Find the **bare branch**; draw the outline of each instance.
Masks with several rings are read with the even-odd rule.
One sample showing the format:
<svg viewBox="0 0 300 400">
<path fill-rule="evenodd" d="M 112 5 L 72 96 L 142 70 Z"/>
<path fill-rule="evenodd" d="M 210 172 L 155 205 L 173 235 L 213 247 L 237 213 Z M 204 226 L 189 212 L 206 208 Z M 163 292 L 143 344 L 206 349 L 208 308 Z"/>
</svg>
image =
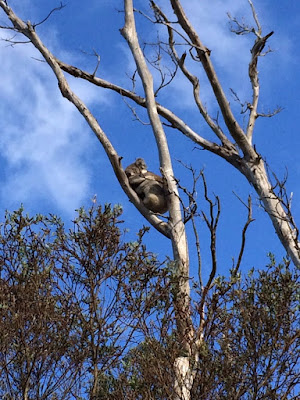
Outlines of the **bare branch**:
<svg viewBox="0 0 300 400">
<path fill-rule="evenodd" d="M 251 82 L 252 88 L 252 103 L 250 108 L 250 112 L 248 124 L 246 134 L 248 139 L 250 143 L 252 143 L 253 133 L 255 122 L 258 116 L 257 109 L 258 105 L 259 93 L 259 82 L 257 66 L 258 58 L 261 54 L 262 51 L 265 46 L 267 39 L 274 33 L 270 31 L 270 33 L 262 38 L 259 36 L 257 36 L 256 40 L 251 50 L 252 57 L 249 66 L 249 77 Z"/>
<path fill-rule="evenodd" d="M 257 113 L 257 117 L 270 118 L 280 113 L 283 109 L 283 108 L 278 106 L 274 111 L 270 111 L 267 113 L 263 113 L 259 112 Z"/>
<path fill-rule="evenodd" d="M 251 181 L 257 192 L 265 210 L 268 214 L 273 224 L 278 237 L 281 242 L 286 249 L 289 255 L 296 266 L 300 265 L 300 245 L 297 234 L 293 225 L 293 222 L 287 213 L 281 200 L 274 191 L 267 174 L 264 163 L 261 157 L 258 156 L 256 163 L 251 164 L 246 161 L 241 163 L 241 170 L 250 183 Z"/>
<path fill-rule="evenodd" d="M 272 187 L 272 191 L 275 197 L 285 210 L 286 215 L 285 220 L 289 223 L 293 230 L 296 242 L 300 241 L 299 240 L 299 229 L 298 229 L 292 214 L 291 210 L 293 193 L 288 196 L 286 188 L 286 183 L 288 178 L 288 174 L 286 170 L 286 174 L 282 180 L 279 179 L 275 173 L 271 171 L 272 176 L 275 182 Z M 300 252 L 300 246 L 298 243 L 298 248 Z M 268 171 L 270 168 L 268 165 Z M 275 189 L 277 193 L 275 195 Z"/>
<path fill-rule="evenodd" d="M 171 58 L 172 61 L 175 67 L 173 72 L 167 67 L 163 67 L 161 64 L 162 56 L 161 52 L 166 50 L 162 47 L 162 46 L 158 36 L 157 43 L 155 43 L 155 47 L 158 47 L 157 53 L 155 59 L 151 60 L 146 56 L 145 51 L 143 51 L 144 55 L 144 56 L 148 62 L 155 70 L 159 72 L 160 76 L 160 83 L 154 93 L 154 96 L 157 97 L 160 90 L 164 88 L 170 84 L 172 82 L 176 75 L 178 68 L 178 64 L 174 61 L 172 57 Z M 149 45 L 153 46 L 152 45 L 148 43 L 147 42 L 145 46 Z M 165 68 L 167 71 L 166 73 L 164 70 Z"/>
<path fill-rule="evenodd" d="M 216 203 L 214 203 L 208 195 L 207 185 L 203 170 L 201 174 L 203 184 L 204 192 L 204 197 L 206 201 L 209 205 L 209 218 L 202 210 L 202 215 L 210 232 L 210 239 L 211 263 L 211 270 L 209 278 L 207 282 L 204 287 L 201 284 L 202 294 L 201 299 L 198 310 L 201 317 L 201 322 L 197 334 L 198 339 L 200 339 L 205 322 L 204 317 L 204 310 L 206 299 L 217 271 L 216 241 L 216 233 L 220 215 L 221 211 L 219 196 L 215 196 Z M 217 207 L 217 213 L 215 217 L 215 207 Z"/>
<path fill-rule="evenodd" d="M 243 22 L 242 24 L 237 18 L 233 18 L 228 12 L 228 16 L 232 22 L 238 27 L 236 28 L 231 27 L 231 31 L 239 35 L 248 34 L 250 33 L 255 35 L 256 39 L 254 44 L 251 50 L 251 59 L 249 65 L 248 72 L 250 80 L 252 87 L 252 104 L 248 103 L 245 110 L 243 106 L 243 112 L 248 109 L 250 111 L 249 118 L 246 131 L 246 135 L 248 139 L 250 144 L 252 144 L 253 134 L 254 127 L 256 119 L 262 115 L 257 112 L 260 88 L 259 84 L 258 73 L 257 67 L 258 57 L 265 55 L 262 52 L 265 46 L 267 40 L 273 33 L 273 31 L 267 35 L 263 37 L 261 36 L 262 30 L 258 17 L 253 4 L 251 0 L 248 0 L 257 29 L 250 27 Z"/>
<path fill-rule="evenodd" d="M 256 153 L 248 141 L 245 134 L 235 118 L 229 104 L 210 59 L 210 55 L 206 48 L 201 42 L 199 37 L 187 17 L 183 9 L 179 0 L 170 0 L 171 4 L 181 26 L 188 36 L 195 47 L 198 57 L 202 64 L 215 95 L 217 101 L 221 110 L 225 123 L 231 135 L 242 151 L 245 157 L 252 159 L 256 159 Z"/>
<path fill-rule="evenodd" d="M 181 119 L 170 110 L 156 102 L 157 112 L 169 122 L 171 127 L 180 131 L 194 142 L 205 149 L 214 153 L 225 159 L 233 165 L 236 166 L 237 154 L 238 156 L 236 149 L 233 150 L 225 148 L 207 140 L 202 137 L 194 131 Z M 78 68 L 65 63 L 56 58 L 57 62 L 63 70 L 71 75 L 88 81 L 96 85 L 116 92 L 121 95 L 129 98 L 142 107 L 146 108 L 146 99 L 129 90 L 100 78 L 96 77 L 89 73 Z"/>
<path fill-rule="evenodd" d="M 202 263 L 201 258 L 200 243 L 198 231 L 196 225 L 196 218 L 200 216 L 197 212 L 197 183 L 202 173 L 202 171 L 197 175 L 194 168 L 183 163 L 183 162 L 179 161 L 182 165 L 192 173 L 193 181 L 193 185 L 191 190 L 186 188 L 181 185 L 179 180 L 175 178 L 177 185 L 182 192 L 188 197 L 188 206 L 185 205 L 181 197 L 179 199 L 181 203 L 183 209 L 184 215 L 184 222 L 186 223 L 190 220 L 192 221 L 192 225 L 195 238 L 195 243 L 197 255 L 198 265 L 198 276 L 201 289 L 203 287 L 202 274 Z"/>
<path fill-rule="evenodd" d="M 65 5 L 61 2 L 59 7 L 53 8 L 45 18 L 41 21 L 37 23 L 33 24 L 34 29 L 35 27 L 40 25 L 42 24 L 50 18 L 50 17 L 54 12 L 62 10 L 62 9 L 67 6 Z"/>
<path fill-rule="evenodd" d="M 155 110 L 169 122 L 172 128 L 177 129 L 200 146 L 222 157 L 241 172 L 255 189 L 258 195 L 271 219 L 278 237 L 296 266 L 300 264 L 300 247 L 295 230 L 283 206 L 273 191 L 261 156 L 252 145 L 232 114 L 230 107 L 218 80 L 211 62 L 208 49 L 203 45 L 183 11 L 179 0 L 170 0 L 178 18 L 178 22 L 189 37 L 193 47 L 197 53 L 197 57 L 201 62 L 218 101 L 226 125 L 237 145 L 244 154 L 244 158 L 240 157 L 234 146 L 229 149 L 206 140 L 195 132 L 182 120 L 171 112 L 154 101 L 151 110 Z M 149 106 L 147 97 L 143 98 L 129 91 L 93 76 L 73 67 L 63 63 L 53 57 L 51 62 L 44 53 L 45 58 L 49 64 L 56 62 L 62 69 L 73 75 L 87 80 L 99 86 L 107 88 L 132 99 L 143 107 Z M 258 37 L 252 49 L 252 57 L 255 65 L 258 55 L 262 55 L 262 51 L 269 34 L 262 38 Z M 20 24 L 13 29 L 28 37 L 28 31 L 35 33 L 30 23 L 27 24 L 20 20 Z M 10 18 L 10 9 L 5 2 L 0 1 L 0 6 Z M 138 208 L 138 202 L 133 193 L 126 192 Z M 118 170 L 119 161 L 116 157 L 114 169 Z M 123 179 L 124 175 L 119 177 L 117 179 Z"/>
<path fill-rule="evenodd" d="M 168 156 L 168 147 L 163 128 L 158 115 L 153 87 L 153 80 L 150 72 L 148 68 L 142 51 L 139 44 L 136 32 L 133 9 L 132 0 L 125 0 L 125 24 L 121 31 L 121 33 L 127 41 L 129 45 L 136 63 L 138 72 L 140 76 L 144 88 L 146 99 L 147 109 L 158 146 L 161 168 L 165 169 L 166 158 L 168 161 L 168 167 L 170 169 L 171 161 Z M 164 153 L 164 157 L 162 157 L 162 153 Z"/>
<path fill-rule="evenodd" d="M 195 238 L 195 243 L 197 255 L 198 265 L 198 276 L 200 287 L 203 288 L 202 269 L 202 262 L 200 244 L 199 234 L 198 232 L 195 219 L 195 215 L 192 215 L 191 219 L 192 221 L 192 225 Z"/>
<path fill-rule="evenodd" d="M 211 246 L 212 270 L 207 286 L 209 288 L 212 281 L 215 275 L 217 267 L 216 248 L 216 231 L 219 220 L 221 210 L 220 207 L 220 200 L 218 196 L 215 196 L 216 203 L 213 202 L 208 196 L 207 186 L 205 178 L 203 171 L 202 170 L 201 175 L 203 182 L 204 192 L 204 196 L 209 205 L 210 215 L 209 219 L 206 214 L 202 211 L 202 215 L 210 231 L 211 237 Z M 214 213 L 215 206 L 217 206 L 217 213 L 215 217 Z"/>
<path fill-rule="evenodd" d="M 141 213 L 156 229 L 167 237 L 170 237 L 168 225 L 147 209 L 137 195 L 131 188 L 125 173 L 121 166 L 121 158 L 116 151 L 98 122 L 81 99 L 72 91 L 56 59 L 53 55 L 42 42 L 34 30 L 30 22 L 26 23 L 16 16 L 12 10 L 2 1 L 0 1 L 0 6 L 8 16 L 16 30 L 26 36 L 39 51 L 42 55 L 53 71 L 57 79 L 59 88 L 63 96 L 73 103 L 80 113 L 85 119 L 96 136 L 102 145 L 110 161 L 119 182 L 125 192 Z"/>
<path fill-rule="evenodd" d="M 253 32 L 253 28 L 248 26 L 244 22 L 240 22 L 238 19 L 234 17 L 228 12 L 227 15 L 231 22 L 230 23 L 230 31 L 238 35 L 244 35 Z"/>
<path fill-rule="evenodd" d="M 242 231 L 242 241 L 240 250 L 237 262 L 233 270 L 233 276 L 236 276 L 240 266 L 244 252 L 246 241 L 246 233 L 249 226 L 251 222 L 255 221 L 252 217 L 252 204 L 251 197 L 249 194 L 248 199 L 248 203 L 247 205 L 236 195 L 240 200 L 246 207 L 248 210 L 248 217 Z"/>
<path fill-rule="evenodd" d="M 100 63 L 100 55 L 94 51 L 94 53 L 97 58 L 97 63 L 94 71 L 92 75 L 95 76 L 99 67 Z"/>
<path fill-rule="evenodd" d="M 191 83 L 193 87 L 193 92 L 195 101 L 198 108 L 201 114 L 208 125 L 213 131 L 220 140 L 223 145 L 229 149 L 233 147 L 232 143 L 228 139 L 219 126 L 215 124 L 202 103 L 200 97 L 200 87 L 199 80 L 197 77 L 190 73 L 185 64 L 186 53 L 183 53 L 181 57 L 178 56 L 175 46 L 175 42 L 173 32 L 174 29 L 167 17 L 157 5 L 153 0 L 151 3 L 158 21 L 162 21 L 159 23 L 164 23 L 167 27 L 169 38 L 169 46 L 172 52 L 173 57 L 183 73 L 188 79 Z"/>
<path fill-rule="evenodd" d="M 197 208 L 197 204 L 196 200 L 197 192 L 196 188 L 197 182 L 201 175 L 201 171 L 197 176 L 195 169 L 191 166 L 189 166 L 180 161 L 179 161 L 181 165 L 192 173 L 193 179 L 193 185 L 191 190 L 187 189 L 186 187 L 182 186 L 179 180 L 174 177 L 174 178 L 179 189 L 187 196 L 188 200 L 188 206 L 185 205 L 184 202 L 180 196 L 179 200 L 182 206 L 184 214 L 184 223 L 187 223 L 192 217 L 196 215 Z"/>
<path fill-rule="evenodd" d="M 14 45 L 21 44 L 28 44 L 32 42 L 30 40 L 26 41 L 16 40 L 13 38 L 17 37 L 17 34 L 15 35 L 10 38 L 1 38 L 2 41 L 7 42 L 9 43 L 12 48 Z M 3 29 L 7 29 L 9 28 L 5 28 Z M 0 28 L 4 28 L 2 27 L 0 27 Z M 14 28 L 13 29 L 14 31 Z"/>
<path fill-rule="evenodd" d="M 139 117 L 137 112 L 135 108 L 129 104 L 129 102 L 124 99 L 126 98 L 123 98 L 123 100 L 124 102 L 131 111 L 133 115 L 135 118 L 135 120 L 139 121 L 142 125 L 147 126 L 151 125 L 150 122 L 145 122 Z"/>
<path fill-rule="evenodd" d="M 255 21 L 257 28 L 257 34 L 260 35 L 261 35 L 262 29 L 260 24 L 258 18 L 257 14 L 252 1 L 250 0 L 248 0 L 249 3 L 251 8 L 253 17 Z"/>
</svg>

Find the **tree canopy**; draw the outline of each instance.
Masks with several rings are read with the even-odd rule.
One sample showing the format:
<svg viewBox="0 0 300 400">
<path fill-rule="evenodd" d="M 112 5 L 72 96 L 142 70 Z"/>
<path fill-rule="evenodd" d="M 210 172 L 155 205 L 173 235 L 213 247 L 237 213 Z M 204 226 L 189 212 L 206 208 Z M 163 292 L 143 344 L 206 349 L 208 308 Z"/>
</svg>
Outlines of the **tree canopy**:
<svg viewBox="0 0 300 400">
<path fill-rule="evenodd" d="M 136 242 L 126 242 L 120 208 L 95 206 L 88 210 L 80 209 L 72 229 L 67 230 L 60 219 L 54 215 L 30 217 L 21 209 L 13 213 L 7 213 L 5 221 L 1 224 L 0 247 L 0 351 L 0 394 L 3 399 L 124 399 L 167 399 L 173 397 L 174 361 L 184 351 L 177 338 L 172 297 L 172 280 L 169 261 L 161 262 L 143 245 L 144 230 L 138 233 Z M 299 387 L 299 278 L 297 273 L 291 272 L 287 260 L 277 265 L 271 256 L 269 265 L 258 271 L 253 270 L 245 277 L 233 275 L 229 278 L 219 277 L 207 299 L 207 310 L 199 359 L 193 361 L 194 383 L 191 390 L 192 398 L 215 399 L 250 399 L 277 398 L 296 399 Z M 195 325 L 199 324 L 201 309 L 201 288 L 196 280 L 192 315 Z"/>
</svg>

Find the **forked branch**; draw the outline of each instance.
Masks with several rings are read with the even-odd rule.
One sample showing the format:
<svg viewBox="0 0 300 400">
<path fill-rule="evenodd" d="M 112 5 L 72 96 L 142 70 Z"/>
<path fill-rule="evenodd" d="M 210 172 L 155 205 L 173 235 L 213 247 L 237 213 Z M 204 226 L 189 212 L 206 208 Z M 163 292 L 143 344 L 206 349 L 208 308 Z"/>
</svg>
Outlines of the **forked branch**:
<svg viewBox="0 0 300 400">
<path fill-rule="evenodd" d="M 84 103 L 71 89 L 67 81 L 57 60 L 54 56 L 43 43 L 35 31 L 34 28 L 29 21 L 26 23 L 20 19 L 4 1 L 0 1 L 0 6 L 5 12 L 12 23 L 15 31 L 20 33 L 27 37 L 30 41 L 37 49 L 52 69 L 57 79 L 59 88 L 63 97 L 67 98 L 78 110 L 85 119 L 96 136 L 102 145 L 108 157 L 115 172 L 117 178 L 122 188 L 141 213 L 156 229 L 167 237 L 170 237 L 168 225 L 145 207 L 136 194 L 131 188 L 125 173 L 121 166 L 121 158 L 117 153 L 110 141 L 96 119 Z"/>
<path fill-rule="evenodd" d="M 198 57 L 201 62 L 211 86 L 213 90 L 223 116 L 224 121 L 227 127 L 229 132 L 247 159 L 255 160 L 256 156 L 256 153 L 250 144 L 244 132 L 238 123 L 232 112 L 230 105 L 226 97 L 210 58 L 210 53 L 202 43 L 197 33 L 187 17 L 179 0 L 170 0 L 171 4 L 181 26 L 190 39 L 194 47 Z"/>
</svg>

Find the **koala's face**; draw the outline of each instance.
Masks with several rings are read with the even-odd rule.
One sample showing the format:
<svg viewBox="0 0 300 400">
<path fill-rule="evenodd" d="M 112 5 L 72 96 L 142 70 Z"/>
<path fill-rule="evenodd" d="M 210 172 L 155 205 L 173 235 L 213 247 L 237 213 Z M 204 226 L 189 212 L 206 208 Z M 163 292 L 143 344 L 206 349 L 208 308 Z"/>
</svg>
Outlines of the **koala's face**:
<svg viewBox="0 0 300 400">
<path fill-rule="evenodd" d="M 145 172 L 147 171 L 147 167 L 145 162 L 142 158 L 138 158 L 135 162 L 136 167 L 140 170 L 140 171 Z"/>
</svg>

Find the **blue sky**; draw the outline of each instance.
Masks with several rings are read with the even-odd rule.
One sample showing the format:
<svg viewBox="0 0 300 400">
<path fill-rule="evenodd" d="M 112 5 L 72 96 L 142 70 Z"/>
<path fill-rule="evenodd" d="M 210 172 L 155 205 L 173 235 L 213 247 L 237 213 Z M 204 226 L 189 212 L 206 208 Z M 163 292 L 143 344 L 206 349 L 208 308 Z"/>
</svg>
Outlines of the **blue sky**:
<svg viewBox="0 0 300 400">
<path fill-rule="evenodd" d="M 83 119 L 69 102 L 61 97 L 53 73 L 47 65 L 37 60 L 39 56 L 30 44 L 10 46 L 3 40 L 0 44 L 0 102 L 0 173 L 1 181 L 0 200 L 1 220 L 5 209 L 14 210 L 22 203 L 29 213 L 58 213 L 67 223 L 75 214 L 74 210 L 82 205 L 89 207 L 95 194 L 99 203 L 123 204 L 125 225 L 130 231 L 126 237 L 133 240 L 139 227 L 147 223 L 129 202 L 119 186 L 104 151 Z M 288 169 L 288 192 L 293 192 L 293 215 L 300 225 L 299 111 L 299 49 L 300 3 L 296 0 L 277 2 L 269 0 L 255 0 L 255 5 L 265 34 L 276 31 L 268 43 L 273 51 L 259 61 L 261 89 L 260 110 L 265 113 L 281 105 L 283 111 L 273 118 L 258 119 L 254 139 L 258 151 L 265 157 L 272 168 L 281 178 Z M 249 227 L 244 269 L 254 266 L 264 266 L 269 250 L 281 258 L 284 253 L 269 219 L 259 206 L 255 193 L 240 173 L 212 154 L 194 149 L 194 144 L 167 127 L 166 132 L 168 137 L 176 175 L 184 186 L 191 186 L 191 179 L 177 160 L 191 164 L 199 170 L 204 168 L 210 192 L 220 196 L 222 209 L 218 240 L 219 271 L 225 273 L 231 266 L 232 257 L 236 258 L 240 242 L 240 233 L 246 218 L 246 210 L 234 195 L 233 191 L 246 201 L 248 194 L 253 196 L 255 222 Z M 131 88 L 130 76 L 134 70 L 133 60 L 119 30 L 123 25 L 122 1 L 89 1 L 88 7 L 78 0 L 69 0 L 66 7 L 36 29 L 43 41 L 58 58 L 93 73 L 96 60 L 91 54 L 95 51 L 102 57 L 97 75 L 127 88 Z M 243 120 L 239 107 L 230 94 L 230 87 L 237 92 L 242 101 L 249 100 L 251 95 L 247 70 L 252 40 L 248 37 L 238 37 L 229 31 L 226 12 L 252 22 L 247 0 L 190 0 L 184 0 L 183 4 L 206 46 L 212 50 L 212 58 L 221 81 L 241 124 Z M 150 170 L 158 172 L 158 157 L 151 128 L 136 121 L 123 100 L 117 95 L 92 86 L 86 82 L 68 77 L 71 87 L 88 104 L 123 160 L 124 167 L 140 156 L 145 158 Z M 194 105 L 190 86 L 180 75 L 157 99 L 175 112 L 206 138 L 213 139 L 212 134 L 198 115 Z M 19 1 L 9 1 L 9 5 L 25 20 L 37 22 L 43 19 L 51 9 L 60 3 L 55 1 L 24 0 L 20 6 Z M 152 229 L 146 239 L 151 250 L 162 255 L 171 253 L 170 242 Z M 209 272 L 208 234 L 204 223 L 199 220 L 199 225 L 204 271 Z M 156 32 L 151 24 L 138 15 L 137 25 L 141 41 L 155 40 Z M 202 99 L 212 115 L 216 115 L 215 102 L 206 81 L 201 79 Z M 196 274 L 193 248 L 194 238 L 189 234 L 192 276 Z M 146 10 L 145 1 L 135 1 L 136 7 Z M 0 25 L 8 24 L 5 15 L 0 12 Z M 11 37 L 11 32 L 2 30 L 1 38 Z M 139 109 L 139 116 L 147 122 L 146 112 Z M 199 189 L 199 210 L 203 207 L 204 202 Z"/>
</svg>

